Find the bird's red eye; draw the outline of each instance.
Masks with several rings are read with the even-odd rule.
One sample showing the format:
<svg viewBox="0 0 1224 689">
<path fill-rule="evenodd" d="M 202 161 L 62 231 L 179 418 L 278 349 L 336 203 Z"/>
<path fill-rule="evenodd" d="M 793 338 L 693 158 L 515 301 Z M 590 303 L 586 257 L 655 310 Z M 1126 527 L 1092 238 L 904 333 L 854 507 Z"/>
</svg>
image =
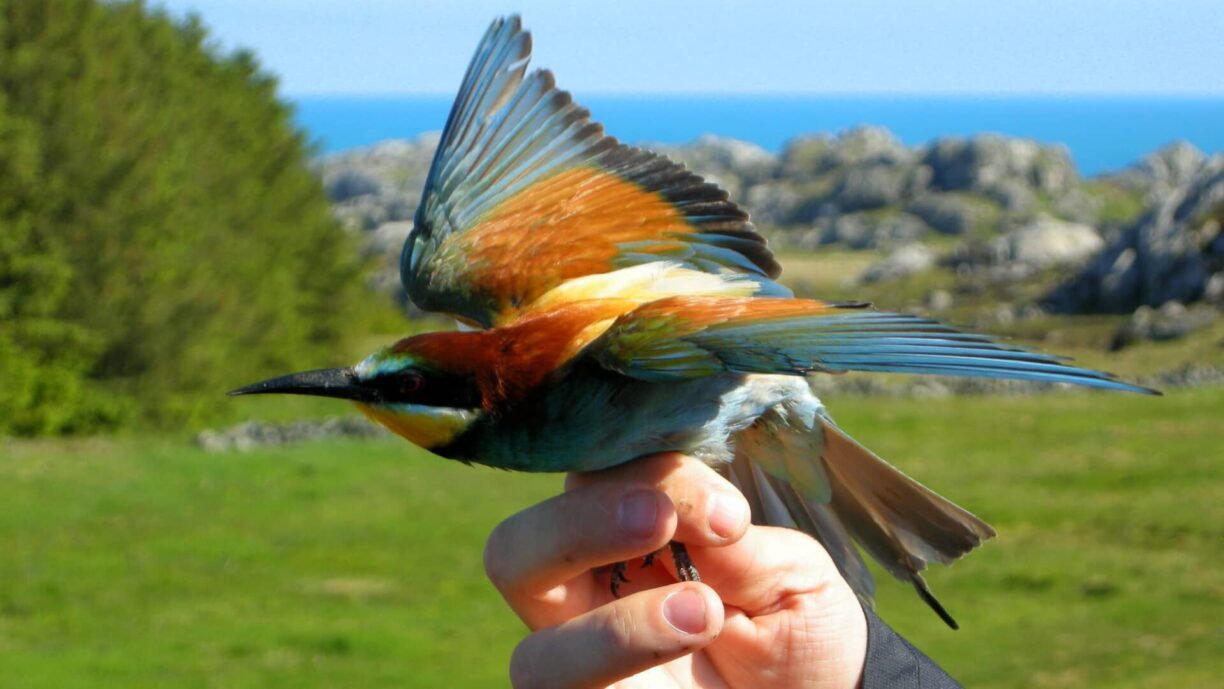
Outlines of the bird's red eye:
<svg viewBox="0 0 1224 689">
<path fill-rule="evenodd" d="M 408 373 L 401 376 L 400 387 L 400 392 L 405 395 L 414 393 L 420 390 L 423 384 L 423 379 L 418 375 L 414 373 Z"/>
</svg>

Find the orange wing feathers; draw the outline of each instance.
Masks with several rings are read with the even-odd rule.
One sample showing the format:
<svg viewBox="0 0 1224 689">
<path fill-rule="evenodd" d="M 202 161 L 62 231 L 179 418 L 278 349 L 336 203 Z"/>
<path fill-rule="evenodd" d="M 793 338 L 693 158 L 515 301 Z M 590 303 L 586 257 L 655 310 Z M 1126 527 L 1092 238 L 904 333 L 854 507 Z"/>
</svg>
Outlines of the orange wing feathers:
<svg viewBox="0 0 1224 689">
<path fill-rule="evenodd" d="M 619 267 L 616 260 L 624 245 L 647 241 L 643 252 L 663 256 L 685 250 L 683 241 L 656 241 L 671 235 L 694 233 L 681 212 L 660 195 L 595 167 L 583 167 L 559 173 L 530 187 L 493 208 L 469 230 L 455 237 L 472 261 L 469 273 L 473 284 L 479 291 L 497 295 L 529 295 L 537 297 L 571 278 L 608 272 Z M 518 304 L 502 303 L 498 310 L 511 310 Z"/>
<path fill-rule="evenodd" d="M 678 337 L 697 332 L 715 324 L 733 321 L 764 321 L 826 314 L 846 307 L 814 300 L 767 298 L 731 298 L 692 296 L 675 296 L 651 302 L 638 308 L 628 315 L 635 321 L 650 322 L 653 328 L 664 322 L 668 324 L 669 334 Z"/>
</svg>

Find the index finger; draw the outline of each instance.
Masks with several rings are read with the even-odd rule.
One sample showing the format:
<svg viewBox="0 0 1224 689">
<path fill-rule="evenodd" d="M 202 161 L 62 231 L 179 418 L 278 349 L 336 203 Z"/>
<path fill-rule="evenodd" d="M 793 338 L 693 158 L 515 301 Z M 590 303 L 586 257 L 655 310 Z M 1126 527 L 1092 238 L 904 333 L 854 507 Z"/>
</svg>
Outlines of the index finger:
<svg viewBox="0 0 1224 689">
<path fill-rule="evenodd" d="M 566 490 L 593 485 L 629 483 L 650 485 L 665 493 L 671 500 L 679 517 L 674 540 L 693 546 L 724 546 L 738 541 L 745 533 L 750 523 L 750 510 L 746 499 L 728 480 L 698 459 L 677 453 L 663 453 L 646 456 L 602 471 L 567 475 Z"/>
<path fill-rule="evenodd" d="M 676 514 L 668 497 L 647 485 L 616 483 L 591 485 L 557 496 L 519 512 L 499 524 L 490 536 L 485 549 L 485 567 L 489 578 L 513 609 L 533 628 L 557 622 L 594 607 L 598 586 L 588 572 L 594 568 L 644 555 L 660 548 L 670 540 L 675 529 Z"/>
</svg>

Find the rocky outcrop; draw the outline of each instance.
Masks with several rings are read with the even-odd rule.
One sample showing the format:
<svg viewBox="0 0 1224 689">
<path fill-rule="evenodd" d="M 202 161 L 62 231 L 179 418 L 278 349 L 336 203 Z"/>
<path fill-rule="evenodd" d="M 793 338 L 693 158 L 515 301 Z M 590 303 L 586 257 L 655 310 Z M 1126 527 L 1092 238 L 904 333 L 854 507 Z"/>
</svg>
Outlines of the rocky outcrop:
<svg viewBox="0 0 1224 689">
<path fill-rule="evenodd" d="M 374 230 L 385 222 L 410 221 L 417 205 L 438 139 L 437 134 L 427 134 L 411 140 L 390 140 L 365 148 L 351 150 L 322 159 L 318 165 L 324 186 L 332 200 L 335 214 L 350 228 L 363 231 Z"/>
<path fill-rule="evenodd" d="M 1047 297 L 1046 304 L 1050 310 L 1067 313 L 1099 312 L 1128 314 L 1140 306 L 1158 307 L 1170 301 L 1185 303 L 1204 300 L 1220 303 L 1224 298 L 1224 194 L 1224 156 L 1216 156 L 1201 166 L 1188 182 L 1161 195 L 1141 218 L 1126 229 L 1082 271 Z"/>
<path fill-rule="evenodd" d="M 203 431 L 196 436 L 196 444 L 207 452 L 246 451 L 260 447 L 272 447 L 333 438 L 352 437 L 364 438 L 386 436 L 386 431 L 361 417 L 351 416 L 347 417 L 335 417 L 319 420 L 304 420 L 281 424 L 252 421 L 225 429 Z"/>
<path fill-rule="evenodd" d="M 960 194 L 926 194 L 912 201 L 906 209 L 913 215 L 921 219 L 939 233 L 949 235 L 966 235 L 980 225 L 989 221 L 994 209 L 982 199 Z"/>
<path fill-rule="evenodd" d="M 1114 182 L 1133 189 L 1160 194 L 1188 184 L 1200 171 L 1209 159 L 1198 149 L 1187 142 L 1179 141 L 1165 146 L 1150 154 L 1134 165 L 1111 178 Z"/>
<path fill-rule="evenodd" d="M 1048 217 L 1043 217 L 1007 233 L 992 242 L 996 259 L 1000 263 L 1015 262 L 1037 269 L 1079 265 L 1103 248 L 1104 241 L 1093 227 L 1087 225 L 1062 221 Z"/>
<path fill-rule="evenodd" d="M 891 209 L 877 211 L 847 213 L 819 218 L 808 231 L 796 230 L 791 233 L 791 243 L 804 248 L 814 248 L 820 245 L 835 244 L 854 249 L 867 249 L 902 245 L 916 241 L 929 234 L 931 227 L 917 216 L 907 212 Z"/>
<path fill-rule="evenodd" d="M 1017 193 L 1037 192 L 1057 197 L 1073 189 L 1079 180 L 1068 150 L 1064 147 L 1044 145 L 1034 141 L 988 134 L 970 138 L 939 138 L 926 149 L 922 160 L 932 171 L 931 187 L 947 191 L 977 191 L 993 197 L 1010 198 Z"/>
<path fill-rule="evenodd" d="M 1092 226 L 1063 221 L 1047 216 L 1042 216 L 1000 235 L 986 240 L 974 240 L 963 243 L 955 249 L 948 263 L 963 274 L 974 271 L 986 271 L 994 274 L 993 282 L 1022 280 L 1049 268 L 1075 267 L 1083 264 L 1104 247 L 1104 240 Z"/>
</svg>

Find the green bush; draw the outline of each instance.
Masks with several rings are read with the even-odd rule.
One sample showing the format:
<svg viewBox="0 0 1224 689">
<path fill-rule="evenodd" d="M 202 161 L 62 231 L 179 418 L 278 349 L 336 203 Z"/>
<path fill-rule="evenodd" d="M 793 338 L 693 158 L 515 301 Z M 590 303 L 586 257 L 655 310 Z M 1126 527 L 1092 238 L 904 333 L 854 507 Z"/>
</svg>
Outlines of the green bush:
<svg viewBox="0 0 1224 689">
<path fill-rule="evenodd" d="M 223 413 L 224 390 L 268 373 L 331 363 L 345 350 L 353 306 L 362 302 L 360 265 L 350 240 L 331 218 L 321 185 L 308 168 L 310 150 L 275 93 L 276 85 L 248 53 L 220 54 L 195 18 L 179 23 L 138 3 L 106 3 L 93 0 L 0 0 L 0 433 L 41 434 L 91 431 L 140 420 L 163 425 L 201 422 Z"/>
</svg>

